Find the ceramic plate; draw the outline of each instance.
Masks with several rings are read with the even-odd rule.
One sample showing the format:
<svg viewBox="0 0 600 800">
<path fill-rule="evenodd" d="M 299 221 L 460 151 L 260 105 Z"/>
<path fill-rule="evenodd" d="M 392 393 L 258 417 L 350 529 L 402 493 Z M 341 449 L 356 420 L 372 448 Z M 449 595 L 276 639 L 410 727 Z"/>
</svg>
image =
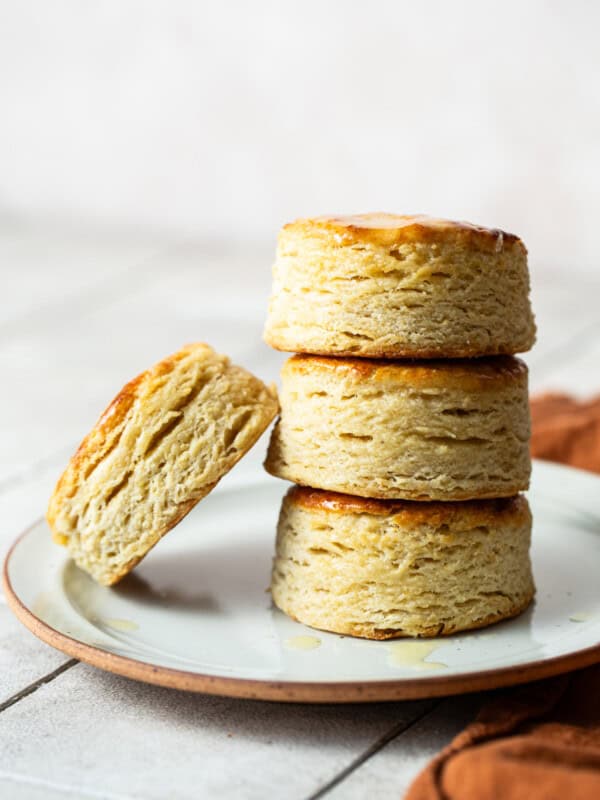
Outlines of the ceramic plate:
<svg viewBox="0 0 600 800">
<path fill-rule="evenodd" d="M 530 500 L 534 514 L 533 563 L 538 592 L 535 603 L 524 615 L 481 631 L 432 640 L 368 641 L 315 631 L 293 621 L 272 607 L 267 589 L 279 502 L 286 485 L 266 477 L 259 484 L 218 488 L 151 552 L 136 570 L 113 589 L 98 586 L 68 559 L 63 549 L 53 544 L 45 521 L 37 522 L 18 539 L 6 558 L 4 580 L 8 601 L 20 620 L 40 638 L 68 654 L 106 670 L 145 681 L 188 690 L 242 697 L 309 702 L 345 702 L 406 699 L 480 690 L 542 678 L 600 661 L 600 479 L 572 469 L 536 462 Z"/>
</svg>

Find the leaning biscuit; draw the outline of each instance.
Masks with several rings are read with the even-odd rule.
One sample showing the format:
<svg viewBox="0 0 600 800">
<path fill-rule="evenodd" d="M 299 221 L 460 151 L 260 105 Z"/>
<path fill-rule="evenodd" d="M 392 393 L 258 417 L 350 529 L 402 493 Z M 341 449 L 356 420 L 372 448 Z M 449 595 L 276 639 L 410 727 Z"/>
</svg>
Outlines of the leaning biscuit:
<svg viewBox="0 0 600 800">
<path fill-rule="evenodd" d="M 162 361 L 127 384 L 108 407 L 88 436 L 84 439 L 58 483 L 50 500 L 47 517 L 55 541 L 66 546 L 76 563 L 103 585 L 113 585 L 129 572 L 165 534 L 191 510 L 253 445 L 277 413 L 278 405 L 275 393 L 254 376 L 204 344 L 191 344 Z"/>
<path fill-rule="evenodd" d="M 273 431 L 265 466 L 274 475 L 306 486 L 374 498 L 425 500 L 458 500 L 511 496 L 528 487 L 530 472 L 529 436 L 530 430 L 526 365 L 516 357 L 503 356 L 488 359 L 408 362 L 309 356 L 294 356 L 284 363 L 281 375 L 281 418 Z"/>
<path fill-rule="evenodd" d="M 277 349 L 290 352 L 384 358 L 449 358 L 518 353 L 529 350 L 535 341 L 535 327 L 529 300 L 529 280 L 526 249 L 519 237 L 502 231 L 422 216 L 402 216 L 390 214 L 364 214 L 344 217 L 329 216 L 298 220 L 285 226 L 280 233 L 273 275 L 273 287 L 265 333 L 265 342 Z"/>
<path fill-rule="evenodd" d="M 516 615 L 526 608 L 535 594 L 529 555 L 531 515 L 524 496 L 500 500 L 421 504 L 371 500 L 295 487 L 284 498 L 279 521 L 271 588 L 274 603 L 292 618 L 318 629 L 374 639 L 384 639 L 407 636 L 436 636 L 481 627 Z"/>
</svg>

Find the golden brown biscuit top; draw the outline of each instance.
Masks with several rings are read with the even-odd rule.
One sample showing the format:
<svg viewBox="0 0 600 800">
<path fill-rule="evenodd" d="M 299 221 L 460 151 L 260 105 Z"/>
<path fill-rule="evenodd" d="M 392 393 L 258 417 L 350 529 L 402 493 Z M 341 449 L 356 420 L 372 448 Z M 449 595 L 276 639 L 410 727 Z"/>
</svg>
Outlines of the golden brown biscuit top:
<svg viewBox="0 0 600 800">
<path fill-rule="evenodd" d="M 506 244 L 517 245 L 524 250 L 524 246 L 519 237 L 501 230 L 478 226 L 467 222 L 446 220 L 422 215 L 400 215 L 380 212 L 351 215 L 329 215 L 310 218 L 299 219 L 284 226 L 281 234 L 294 233 L 309 236 L 325 237 L 342 246 L 363 243 L 389 247 L 406 243 L 451 242 L 463 246 L 495 252 L 500 252 Z"/>
<path fill-rule="evenodd" d="M 320 511 L 333 514 L 365 514 L 398 518 L 399 523 L 438 525 L 467 522 L 477 524 L 491 524 L 497 521 L 500 515 L 506 517 L 527 519 L 530 515 L 529 507 L 526 498 L 522 495 L 506 498 L 449 502 L 431 501 L 425 503 L 407 500 L 387 500 L 371 499 L 294 485 L 287 493 L 286 502 L 310 511 Z"/>
<path fill-rule="evenodd" d="M 320 371 L 350 378 L 358 382 L 367 381 L 371 384 L 380 383 L 390 383 L 411 388 L 448 388 L 474 392 L 492 390 L 497 391 L 499 386 L 527 380 L 528 369 L 524 362 L 514 356 L 501 356 L 471 359 L 435 360 L 393 360 L 345 357 L 332 357 L 297 354 L 288 359 L 283 366 L 282 375 L 295 374 L 311 375 Z"/>
</svg>

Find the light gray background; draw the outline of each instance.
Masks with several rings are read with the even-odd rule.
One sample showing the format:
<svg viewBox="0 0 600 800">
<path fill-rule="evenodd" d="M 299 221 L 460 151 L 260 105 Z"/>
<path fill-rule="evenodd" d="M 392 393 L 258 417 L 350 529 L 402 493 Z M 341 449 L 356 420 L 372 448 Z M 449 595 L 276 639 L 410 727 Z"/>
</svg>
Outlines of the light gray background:
<svg viewBox="0 0 600 800">
<path fill-rule="evenodd" d="M 395 210 L 404 213 L 423 212 L 503 227 L 523 236 L 536 262 L 568 269 L 596 269 L 595 241 L 600 205 L 600 59 L 598 55 L 600 5 L 592 0 L 507 0 L 500 2 L 425 0 L 336 0 L 197 2 L 178 0 L 21 0 L 0 2 L 0 209 L 9 217 L 41 216 L 228 240 L 271 241 L 280 224 L 296 216 L 334 211 Z"/>
</svg>

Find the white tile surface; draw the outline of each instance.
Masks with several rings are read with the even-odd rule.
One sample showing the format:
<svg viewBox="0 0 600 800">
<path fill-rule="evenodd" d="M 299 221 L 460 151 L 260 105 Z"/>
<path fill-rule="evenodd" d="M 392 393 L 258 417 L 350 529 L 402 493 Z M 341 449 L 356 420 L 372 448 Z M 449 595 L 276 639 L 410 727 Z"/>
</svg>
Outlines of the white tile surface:
<svg viewBox="0 0 600 800">
<path fill-rule="evenodd" d="M 45 645 L 20 624 L 5 605 L 0 605 L 0 704 L 4 703 L 15 694 L 44 676 L 69 660 L 67 656 Z"/>
<path fill-rule="evenodd" d="M 530 382 L 530 391 L 540 391 L 548 389 L 563 389 L 579 395 L 600 391 L 600 363 L 590 373 L 589 378 L 583 386 L 576 382 L 572 383 L 565 368 L 576 364 L 600 343 L 600 274 L 581 275 L 576 273 L 567 278 L 567 270 L 532 269 L 532 300 L 538 328 L 537 341 L 533 350 L 524 357 L 531 369 Z"/>
<path fill-rule="evenodd" d="M 42 516 L 45 512 L 48 499 L 67 458 L 69 457 L 70 449 L 66 449 L 60 456 L 50 460 L 43 468 L 34 469 L 29 472 L 25 470 L 15 476 L 12 480 L 0 485 L 0 512 L 2 516 L 2 523 L 0 527 L 0 560 L 3 561 L 8 549 L 17 536 L 21 533 L 36 519 Z M 0 592 L 0 603 L 3 599 L 2 591 Z"/>
<path fill-rule="evenodd" d="M 57 800 L 67 798 L 77 798 L 81 800 L 138 800 L 124 795 L 111 795 L 102 790 L 84 791 L 79 787 L 75 787 L 59 783 L 51 783 L 47 781 L 34 779 L 30 776 L 0 772 L 0 796 L 7 797 L 11 800 Z"/>
<path fill-rule="evenodd" d="M 268 797 L 304 798 L 315 790 L 403 717 L 409 719 L 423 704 L 416 703 L 355 706 L 297 706 L 234 700 L 190 694 L 148 686 L 101 672 L 80 664 L 0 715 L 0 734 L 5 742 L 0 755 L 0 770 L 76 787 L 84 791 L 101 788 L 109 793 L 160 800 L 167 797 L 194 800 L 199 797 L 240 797 L 259 800 Z"/>
<path fill-rule="evenodd" d="M 600 392 L 600 323 L 595 330 L 591 330 L 580 344 L 578 357 L 571 359 L 568 353 L 566 361 L 549 359 L 543 372 L 538 379 L 536 388 L 551 390 L 561 390 L 583 399 Z"/>
<path fill-rule="evenodd" d="M 2 278 L 2 302 L 0 306 L 0 341 L 23 330 L 61 318 L 66 312 L 72 315 L 77 308 L 94 302 L 126 280 L 128 276 L 151 258 L 158 246 L 150 237 L 138 238 L 108 238 L 98 233 L 56 229 L 42 226 L 35 228 L 8 223 L 0 218 L 0 274 Z"/>
<path fill-rule="evenodd" d="M 444 747 L 474 718 L 482 703 L 482 695 L 446 699 L 430 713 L 410 727 L 403 735 L 394 740 L 360 767 L 326 796 L 332 800 L 361 800 L 368 796 L 379 798 L 403 797 L 413 779 L 440 750 Z"/>
</svg>

